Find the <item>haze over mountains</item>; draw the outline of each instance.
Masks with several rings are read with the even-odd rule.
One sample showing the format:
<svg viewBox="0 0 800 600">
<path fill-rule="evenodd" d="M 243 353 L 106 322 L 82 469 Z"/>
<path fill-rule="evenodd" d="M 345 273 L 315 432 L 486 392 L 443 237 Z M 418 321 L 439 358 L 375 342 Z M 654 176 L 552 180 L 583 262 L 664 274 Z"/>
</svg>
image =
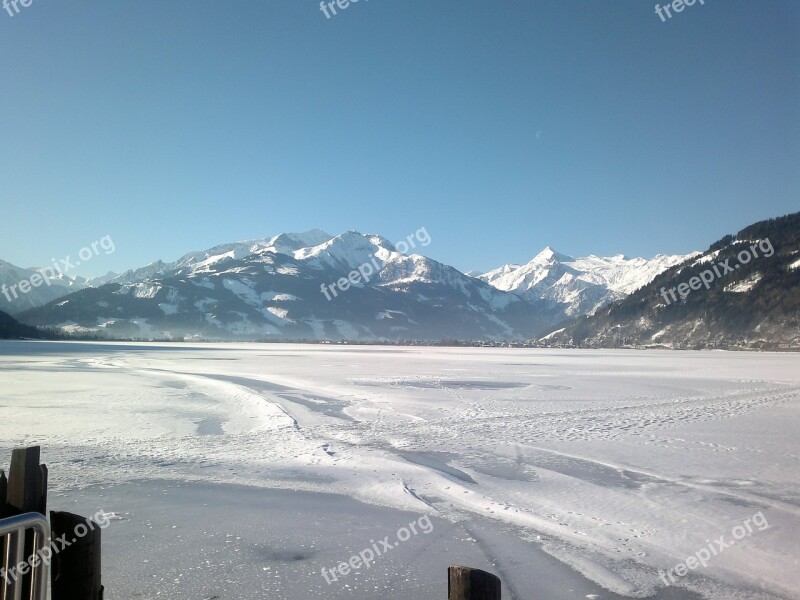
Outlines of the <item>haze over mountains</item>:
<svg viewBox="0 0 800 600">
<path fill-rule="evenodd" d="M 23 307 L 5 301 L 3 308 L 27 324 L 62 328 L 67 332 L 150 339 L 337 339 L 436 340 L 445 338 L 530 340 L 566 318 L 590 313 L 648 283 L 658 273 L 685 260 L 687 256 L 658 256 L 652 259 L 628 259 L 622 256 L 575 259 L 547 248 L 524 266 L 508 265 L 474 278 L 417 252 L 425 251 L 421 243 L 403 255 L 384 237 L 351 231 L 334 237 L 320 230 L 215 246 L 205 251 L 188 253 L 173 263 L 159 261 L 141 268 L 93 280 L 77 279 L 63 281 L 42 293 L 26 298 Z M 328 300 L 321 287 L 335 282 L 369 262 L 380 268 L 368 281 L 358 281 Z M 33 272 L 8 265 L 0 273 L 0 282 L 10 285 Z"/>
</svg>

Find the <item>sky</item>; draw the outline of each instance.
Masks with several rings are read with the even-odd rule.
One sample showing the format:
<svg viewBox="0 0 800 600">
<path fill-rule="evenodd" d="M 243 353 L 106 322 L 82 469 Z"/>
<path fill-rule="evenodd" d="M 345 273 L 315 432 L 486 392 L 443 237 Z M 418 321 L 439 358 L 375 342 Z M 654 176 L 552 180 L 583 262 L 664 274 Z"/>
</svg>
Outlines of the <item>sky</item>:
<svg viewBox="0 0 800 600">
<path fill-rule="evenodd" d="M 140 266 L 218 244 L 316 228 L 336 234 L 353 229 L 400 240 L 424 226 L 432 239 L 424 254 L 463 270 L 487 270 L 508 262 L 526 262 L 548 244 L 566 254 L 648 256 L 694 251 L 755 221 L 800 210 L 800 8 L 796 0 L 704 0 L 662 22 L 651 0 L 522 0 L 503 2 L 468 0 L 362 0 L 327 18 L 316 0 L 192 0 L 104 2 L 33 0 L 31 6 L 0 10 L 0 258 L 23 267 L 47 265 L 109 235 L 116 250 L 84 263 L 75 273 L 93 275 Z"/>
</svg>

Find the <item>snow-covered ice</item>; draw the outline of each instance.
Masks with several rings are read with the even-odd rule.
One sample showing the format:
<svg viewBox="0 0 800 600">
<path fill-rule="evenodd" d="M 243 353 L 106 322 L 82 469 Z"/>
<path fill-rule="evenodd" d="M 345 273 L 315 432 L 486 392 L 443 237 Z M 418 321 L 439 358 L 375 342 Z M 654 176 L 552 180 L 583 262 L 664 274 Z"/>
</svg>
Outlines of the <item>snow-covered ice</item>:
<svg viewBox="0 0 800 600">
<path fill-rule="evenodd" d="M 767 353 L 603 351 L 230 344 L 117 344 L 2 342 L 0 348 L 1 405 L 0 461 L 17 445 L 40 444 L 50 471 L 50 507 L 70 510 L 74 503 L 129 516 L 104 531 L 104 561 L 109 598 L 156 597 L 157 581 L 135 576 L 131 562 L 114 562 L 129 544 L 168 534 L 166 522 L 207 537 L 205 552 L 238 563 L 246 581 L 282 581 L 269 597 L 371 598 L 378 590 L 374 571 L 355 574 L 329 587 L 319 573 L 321 566 L 333 566 L 415 515 L 430 514 L 442 533 L 437 544 L 410 539 L 398 553 L 392 567 L 398 589 L 381 591 L 381 597 L 404 597 L 402 586 L 441 590 L 449 558 L 472 549 L 458 558 L 500 574 L 508 598 L 690 597 L 689 589 L 707 598 L 795 598 L 800 596 L 800 509 L 798 415 L 800 404 L 800 355 Z M 193 595 L 173 592 L 161 597 L 244 597 L 235 569 L 225 571 L 228 584 L 202 587 L 197 556 L 183 558 L 172 549 L 169 567 L 175 591 L 194 586 Z M 760 511 L 768 522 L 667 588 L 658 571 L 671 569 Z M 274 535 L 290 546 L 314 542 L 315 551 L 267 564 L 255 540 L 274 554 Z M 267 499 L 273 504 L 284 527 L 241 518 Z M 155 509 L 154 490 L 179 488 L 180 494 Z M 329 519 L 312 541 L 307 531 L 327 515 Z M 204 489 L 218 495 L 210 507 L 200 500 Z M 360 528 L 353 519 L 366 504 L 371 506 Z M 191 514 L 213 524 L 191 528 Z"/>
</svg>

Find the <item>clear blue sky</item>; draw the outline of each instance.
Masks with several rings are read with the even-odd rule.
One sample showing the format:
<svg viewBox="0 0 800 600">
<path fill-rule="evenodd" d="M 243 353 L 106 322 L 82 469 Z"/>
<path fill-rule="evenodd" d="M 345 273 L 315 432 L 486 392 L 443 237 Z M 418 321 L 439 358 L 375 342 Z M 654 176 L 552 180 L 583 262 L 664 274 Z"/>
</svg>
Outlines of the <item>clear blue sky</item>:
<svg viewBox="0 0 800 600">
<path fill-rule="evenodd" d="M 118 250 L 81 267 L 84 275 L 119 270 L 220 243 L 318 227 L 337 234 L 350 228 L 400 239 L 424 225 L 434 240 L 425 254 L 463 269 L 487 269 L 506 262 L 526 261 L 547 244 L 565 253 L 649 255 L 691 251 L 756 220 L 800 210 L 800 4 L 795 0 L 705 0 L 662 24 L 650 0 L 361 0 L 328 21 L 315 0 L 254 0 L 223 2 L 196 0 L 95 2 L 36 0 L 14 17 L 0 11 L 0 204 L 2 219 L 0 258 L 22 266 L 44 265 L 110 233 Z"/>
</svg>

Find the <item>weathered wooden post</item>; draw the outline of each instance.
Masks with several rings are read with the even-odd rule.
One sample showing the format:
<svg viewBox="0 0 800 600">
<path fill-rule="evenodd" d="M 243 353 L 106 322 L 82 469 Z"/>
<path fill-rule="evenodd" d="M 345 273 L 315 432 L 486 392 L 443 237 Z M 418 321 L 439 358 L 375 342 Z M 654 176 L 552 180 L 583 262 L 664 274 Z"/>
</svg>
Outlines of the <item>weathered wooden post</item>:
<svg viewBox="0 0 800 600">
<path fill-rule="evenodd" d="M 56 539 L 63 536 L 71 545 L 62 549 L 55 556 L 51 568 L 51 591 L 53 600 L 103 600 L 103 587 L 101 583 L 101 531 L 100 526 L 87 518 L 67 512 L 51 511 L 50 516 L 52 539 Z"/>
<path fill-rule="evenodd" d="M 26 448 L 18 448 L 13 450 L 9 472 L 6 495 L 5 516 L 11 516 L 31 512 L 35 512 L 45 515 L 47 498 L 46 482 L 47 474 L 46 466 L 39 464 L 40 456 L 40 446 L 33 446 Z M 25 561 L 32 553 L 34 546 L 34 533 L 30 531 L 25 534 L 24 555 L 20 557 L 16 556 L 16 552 L 12 551 L 13 543 L 7 545 L 5 556 L 10 567 L 20 561 Z M 24 598 L 30 597 L 32 584 L 35 570 L 43 567 L 33 567 L 29 573 L 21 577 L 22 594 Z M 8 590 L 4 584 L 4 592 Z"/>
<path fill-rule="evenodd" d="M 40 456 L 40 446 L 34 446 L 26 448 L 13 449 L 9 475 L 7 494 L 7 502 L 11 509 L 20 513 L 31 512 L 38 512 L 46 515 L 46 466 L 39 464 Z"/>
<path fill-rule="evenodd" d="M 461 566 L 451 566 L 448 570 L 448 600 L 501 600 L 501 583 L 498 577 L 490 573 L 477 569 Z"/>
</svg>

